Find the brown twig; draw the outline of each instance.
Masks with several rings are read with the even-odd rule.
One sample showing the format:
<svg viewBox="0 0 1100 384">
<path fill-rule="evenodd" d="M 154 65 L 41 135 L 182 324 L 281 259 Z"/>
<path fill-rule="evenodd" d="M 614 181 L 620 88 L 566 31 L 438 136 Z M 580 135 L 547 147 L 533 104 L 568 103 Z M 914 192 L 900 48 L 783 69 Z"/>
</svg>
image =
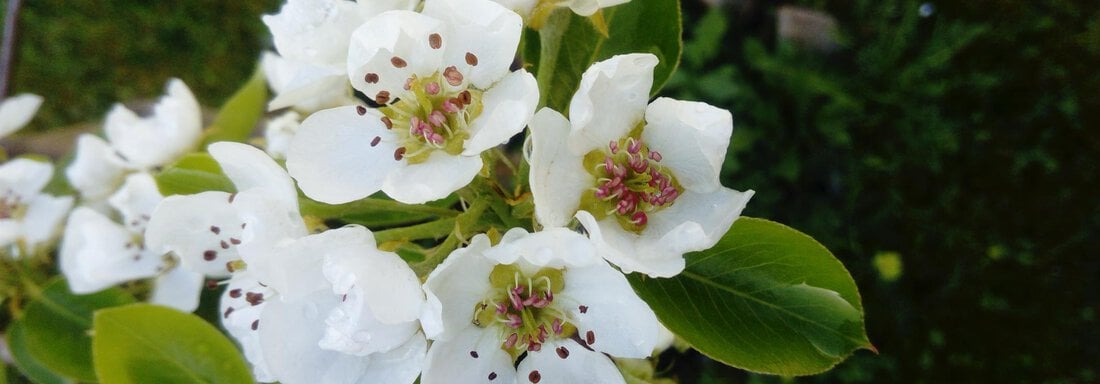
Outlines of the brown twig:
<svg viewBox="0 0 1100 384">
<path fill-rule="evenodd" d="M 20 0 L 8 0 L 5 14 L 3 30 L 3 38 L 0 44 L 0 100 L 3 100 L 8 95 L 9 82 L 14 54 L 16 27 L 18 16 L 22 1 Z"/>
</svg>

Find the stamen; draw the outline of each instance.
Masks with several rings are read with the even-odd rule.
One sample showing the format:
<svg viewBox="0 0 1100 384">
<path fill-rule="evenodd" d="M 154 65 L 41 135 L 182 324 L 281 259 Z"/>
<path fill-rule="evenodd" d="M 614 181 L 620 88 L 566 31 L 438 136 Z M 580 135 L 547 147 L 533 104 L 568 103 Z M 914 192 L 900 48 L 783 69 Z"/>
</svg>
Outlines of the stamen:
<svg viewBox="0 0 1100 384">
<path fill-rule="evenodd" d="M 440 49 L 442 44 L 442 40 L 441 36 L 437 33 L 432 33 L 434 34 L 429 35 L 429 44 L 432 49 Z"/>
<path fill-rule="evenodd" d="M 361 116 L 365 115 L 367 111 L 366 107 L 362 106 L 357 106 L 356 110 L 357 114 Z"/>
<path fill-rule="evenodd" d="M 407 150 L 406 147 L 399 147 L 395 150 L 394 155 L 394 159 L 395 161 L 399 161 L 403 159 L 405 154 Z"/>
<path fill-rule="evenodd" d="M 395 56 L 391 58 L 391 64 L 396 68 L 403 68 L 407 66 L 407 62 L 403 59 L 399 57 Z"/>
<path fill-rule="evenodd" d="M 379 104 L 387 104 L 390 100 L 390 94 L 388 91 L 382 90 L 377 93 L 375 98 L 375 102 Z"/>
<path fill-rule="evenodd" d="M 465 53 L 465 60 L 468 65 L 474 66 L 478 65 L 478 60 L 477 56 L 470 52 Z"/>
<path fill-rule="evenodd" d="M 367 73 L 364 78 L 364 81 L 370 84 L 374 84 L 378 83 L 379 79 L 379 75 L 375 73 Z"/>
<path fill-rule="evenodd" d="M 459 72 L 455 66 L 451 66 L 446 68 L 443 74 L 444 77 L 451 86 L 460 86 L 462 83 L 464 78 L 462 74 Z"/>
</svg>

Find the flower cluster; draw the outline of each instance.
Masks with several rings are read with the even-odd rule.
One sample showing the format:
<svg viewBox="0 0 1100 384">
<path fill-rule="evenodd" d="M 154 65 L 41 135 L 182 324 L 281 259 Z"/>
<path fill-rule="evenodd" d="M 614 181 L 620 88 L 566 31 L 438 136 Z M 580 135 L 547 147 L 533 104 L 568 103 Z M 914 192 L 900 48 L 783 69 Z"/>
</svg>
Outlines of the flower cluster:
<svg viewBox="0 0 1100 384">
<path fill-rule="evenodd" d="M 222 327 L 239 343 L 257 381 L 289 383 L 475 383 L 624 383 L 618 359 L 642 359 L 667 346 L 669 335 L 648 305 L 633 290 L 624 272 L 667 278 L 684 270 L 684 253 L 711 248 L 736 220 L 752 194 L 723 187 L 717 179 L 733 127 L 729 112 L 701 103 L 650 97 L 657 56 L 628 53 L 597 62 L 585 71 L 565 114 L 540 105 L 540 84 L 517 59 L 525 26 L 534 27 L 557 9 L 588 16 L 627 0 L 425 0 L 289 0 L 278 13 L 264 17 L 278 51 L 264 54 L 263 70 L 274 95 L 266 107 L 285 111 L 269 121 L 260 147 L 236 142 L 204 143 L 200 106 L 182 81 L 172 80 L 149 116 L 142 117 L 119 104 L 105 117 L 105 138 L 87 133 L 78 139 L 76 157 L 64 172 L 80 203 L 67 215 L 74 198 L 42 194 L 53 168 L 22 157 L 0 166 L 0 245 L 25 251 L 50 241 L 65 220 L 59 264 L 74 293 L 90 293 L 133 280 L 154 279 L 149 301 L 191 312 L 198 307 L 203 286 L 223 289 L 219 304 Z M 158 173 L 188 153 L 205 151 L 227 183 L 218 190 L 176 195 L 159 183 Z M 27 121 L 41 99 L 14 97 L 0 107 L 0 135 Z M 382 203 L 392 212 L 368 211 L 365 219 L 343 209 Z M 522 157 L 504 146 L 527 129 Z"/>
</svg>

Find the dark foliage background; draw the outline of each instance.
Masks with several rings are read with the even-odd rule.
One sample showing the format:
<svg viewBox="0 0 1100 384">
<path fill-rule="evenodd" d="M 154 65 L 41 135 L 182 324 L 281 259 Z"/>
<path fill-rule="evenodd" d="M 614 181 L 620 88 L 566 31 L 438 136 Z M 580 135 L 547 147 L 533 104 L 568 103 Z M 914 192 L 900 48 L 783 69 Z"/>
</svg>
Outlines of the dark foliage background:
<svg viewBox="0 0 1100 384">
<path fill-rule="evenodd" d="M 1082 383 L 1100 381 L 1100 333 L 1097 326 L 1100 267 L 1100 174 L 1100 2 L 1062 0 L 1035 1 L 981 0 L 923 3 L 905 0 L 725 1 L 716 6 L 684 0 L 686 48 L 680 70 L 662 94 L 676 98 L 705 101 L 733 111 L 736 127 L 724 175 L 727 186 L 758 191 L 745 214 L 777 220 L 809 233 L 835 252 L 852 272 L 863 294 L 869 334 L 881 353 L 860 352 L 825 375 L 791 380 L 752 375 L 703 361 L 697 354 L 670 356 L 668 373 L 689 382 L 913 382 Z M 37 0 L 24 2 L 12 92 L 36 92 L 47 99 L 31 130 L 42 130 L 100 119 L 114 101 L 157 97 L 170 76 L 182 77 L 205 105 L 218 105 L 248 76 L 261 49 L 271 45 L 258 15 L 276 10 L 280 0 L 157 2 L 122 0 L 87 2 Z M 836 43 L 825 47 L 777 33 L 777 16 L 793 4 L 834 17 L 836 29 L 813 36 Z"/>
</svg>

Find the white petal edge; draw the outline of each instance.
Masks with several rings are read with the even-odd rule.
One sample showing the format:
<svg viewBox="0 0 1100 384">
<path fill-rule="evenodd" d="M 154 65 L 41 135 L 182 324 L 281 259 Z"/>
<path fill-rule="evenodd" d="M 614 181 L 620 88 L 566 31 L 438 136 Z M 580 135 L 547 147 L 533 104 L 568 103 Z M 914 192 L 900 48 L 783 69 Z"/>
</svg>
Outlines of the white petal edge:
<svg viewBox="0 0 1100 384">
<path fill-rule="evenodd" d="M 525 70 L 519 70 L 508 75 L 487 90 L 482 100 L 483 109 L 480 116 L 472 122 L 468 129 L 471 136 L 464 142 L 462 155 L 469 156 L 475 156 L 486 150 L 505 143 L 511 138 L 522 131 L 531 119 L 539 100 L 539 92 L 537 82 L 533 76 Z"/>
<path fill-rule="evenodd" d="M 642 133 L 642 141 L 652 150 L 658 151 L 663 157 L 661 164 L 670 168 L 676 179 L 684 188 L 704 193 L 711 192 L 720 187 L 719 176 L 733 129 L 732 115 L 727 111 L 701 102 L 682 101 L 666 98 L 659 98 L 648 106 L 645 117 L 647 124 Z"/>
<path fill-rule="evenodd" d="M 444 66 L 455 66 L 475 88 L 486 89 L 506 75 L 514 59 L 523 27 L 522 18 L 517 14 L 494 2 L 487 0 L 437 0 L 426 2 L 422 13 L 442 20 L 450 27 L 448 33 L 443 35 L 445 46 Z M 467 63 L 467 54 L 473 54 L 477 59 L 475 66 Z"/>
<path fill-rule="evenodd" d="M 588 350 L 570 339 L 561 340 L 547 341 L 540 352 L 528 353 L 527 357 L 517 367 L 517 382 L 529 381 L 541 384 L 605 384 L 626 383 L 617 367 L 611 359 L 600 353 Z M 559 354 L 559 348 L 564 348 L 567 352 Z M 538 375 L 539 380 L 532 380 L 533 375 Z"/>
<path fill-rule="evenodd" d="M 595 185 L 595 178 L 583 168 L 583 156 L 575 155 L 568 150 L 567 142 L 570 126 L 568 120 L 558 112 L 545 107 L 535 115 L 530 124 L 531 129 L 530 180 L 530 184 L 535 206 L 536 217 L 541 224 L 548 227 L 564 227 L 571 221 L 580 204 L 581 194 L 588 193 L 587 189 Z"/>
<path fill-rule="evenodd" d="M 490 247 L 489 238 L 480 233 L 473 238 L 468 246 L 454 251 L 438 266 L 430 274 L 423 286 L 427 300 L 421 316 L 422 326 L 427 336 L 434 340 L 449 340 L 457 336 L 459 331 L 470 324 L 476 304 L 484 299 L 491 288 L 488 276 L 497 263 L 483 256 L 483 252 Z"/>
<path fill-rule="evenodd" d="M 380 190 L 388 175 L 403 165 L 405 160 L 396 161 L 394 154 L 397 149 L 396 136 L 386 128 L 377 115 L 369 114 L 360 117 L 355 108 L 350 106 L 325 110 L 313 114 L 303 121 L 298 133 L 291 142 L 286 164 L 289 173 L 298 183 L 303 192 L 312 199 L 331 204 L 345 203 L 366 197 Z M 378 144 L 372 148 L 371 144 L 375 137 L 379 138 Z"/>
<path fill-rule="evenodd" d="M 285 170 L 281 167 L 268 155 L 260 149 L 245 144 L 230 142 L 217 142 L 208 146 L 208 152 L 219 164 L 224 173 L 230 178 L 239 191 L 244 191 L 252 189 L 264 189 L 266 193 L 282 202 L 285 209 L 298 210 L 297 191 L 292 180 Z"/>
<path fill-rule="evenodd" d="M 575 154 L 583 155 L 594 149 L 606 147 L 610 141 L 617 141 L 631 131 L 643 118 L 653 80 L 653 71 L 658 62 L 657 57 L 649 53 L 620 55 L 594 64 L 583 73 L 579 86 L 570 103 L 569 116 L 573 126 L 569 138 L 569 147 Z"/>
<path fill-rule="evenodd" d="M 123 166 L 123 160 L 116 155 L 108 143 L 95 135 L 87 134 L 81 134 L 78 139 L 74 160 L 65 171 L 66 176 L 70 183 L 78 190 L 85 201 L 99 201 L 105 199 L 120 186 L 123 181 L 126 170 Z"/>
<path fill-rule="evenodd" d="M 594 343 L 588 345 L 593 349 L 616 357 L 633 358 L 644 358 L 650 355 L 659 340 L 660 325 L 652 309 L 638 297 L 622 273 L 614 269 L 602 260 L 599 264 L 583 268 L 573 268 L 565 270 L 565 287 L 555 300 L 562 300 L 561 304 L 568 310 L 582 340 L 587 337 L 587 332 L 592 331 Z M 583 305 L 586 310 L 582 313 L 579 307 Z"/>
<path fill-rule="evenodd" d="M 0 105 L 0 139 L 17 131 L 30 122 L 43 102 L 43 97 L 33 94 L 22 94 L 6 98 Z"/>
<path fill-rule="evenodd" d="M 59 254 L 60 270 L 68 281 L 70 289 L 77 294 L 93 293 L 124 282 L 155 276 L 162 262 L 158 255 L 151 252 L 143 252 L 138 245 L 130 244 L 133 240 L 133 234 L 100 213 L 86 207 L 78 207 L 69 215 Z"/>
<path fill-rule="evenodd" d="M 454 337 L 448 340 L 434 342 L 429 350 L 421 380 L 422 384 L 468 383 L 485 382 L 514 383 L 516 371 L 514 368 L 511 356 L 500 347 L 502 342 L 493 329 L 484 329 L 473 326 L 467 320 L 467 326 L 454 331 Z M 493 380 L 488 379 L 492 374 Z"/>
<path fill-rule="evenodd" d="M 441 199 L 447 196 L 470 183 L 483 167 L 483 163 L 480 156 L 452 156 L 441 150 L 435 150 L 426 161 L 418 164 L 407 164 L 392 171 L 383 182 L 382 191 L 395 200 L 408 204 L 420 204 L 430 201 Z"/>
<path fill-rule="evenodd" d="M 150 303 L 171 307 L 184 312 L 193 312 L 198 308 L 201 294 L 205 280 L 202 274 L 178 266 L 165 272 L 157 277 L 154 282 L 154 288 L 150 299 Z"/>
<path fill-rule="evenodd" d="M 107 138 L 111 144 L 124 159 L 138 169 L 149 169 L 164 165 L 181 156 L 194 148 L 200 140 L 202 127 L 201 110 L 197 101 L 186 85 L 180 79 L 171 79 L 167 86 L 167 92 L 154 107 L 153 115 L 142 119 L 119 103 L 108 114 L 104 126 Z"/>
</svg>

